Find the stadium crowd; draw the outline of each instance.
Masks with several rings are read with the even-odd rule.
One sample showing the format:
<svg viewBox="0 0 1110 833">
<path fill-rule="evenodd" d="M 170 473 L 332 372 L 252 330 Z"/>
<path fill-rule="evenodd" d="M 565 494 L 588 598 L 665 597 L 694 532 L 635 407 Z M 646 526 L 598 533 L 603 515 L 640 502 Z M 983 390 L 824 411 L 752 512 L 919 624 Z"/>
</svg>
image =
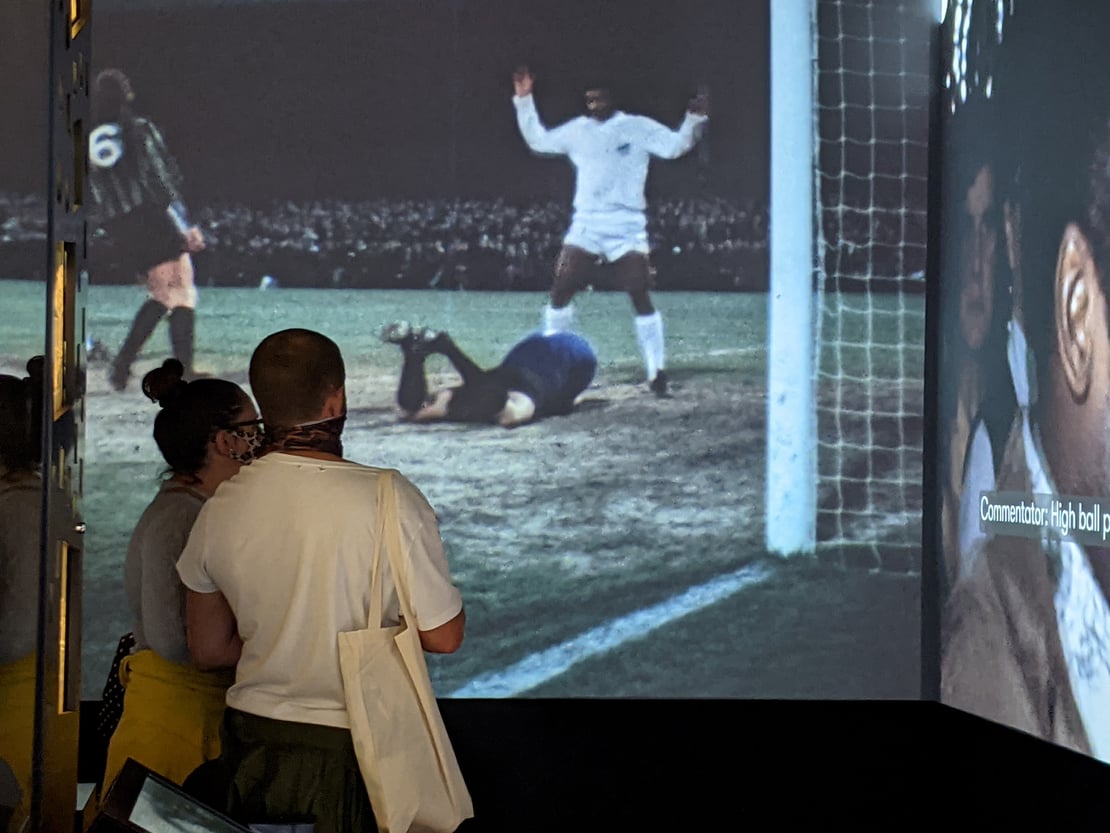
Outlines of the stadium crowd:
<svg viewBox="0 0 1110 833">
<path fill-rule="evenodd" d="M 196 259 L 199 285 L 257 286 L 266 275 L 282 286 L 370 288 L 545 290 L 550 287 L 550 271 L 566 228 L 570 207 L 557 202 L 515 204 L 501 200 L 436 199 L 414 200 L 379 199 L 360 202 L 329 200 L 275 203 L 264 208 L 239 205 L 198 206 L 196 221 L 204 231 L 209 249 Z M 660 289 L 721 290 L 766 290 L 767 221 L 765 208 L 718 198 L 660 200 L 648 214 L 658 283 Z M 37 199 L 0 194 L 0 277 L 35 277 L 43 268 L 40 244 L 46 233 L 46 210 Z M 90 240 L 91 254 L 100 262 L 111 262 L 113 240 L 95 230 Z M 93 281 L 131 283 L 132 277 L 104 269 Z"/>
<path fill-rule="evenodd" d="M 306 202 L 282 201 L 265 207 L 230 204 L 199 206 L 197 219 L 210 248 L 197 256 L 197 283 L 208 286 L 257 286 L 267 274 L 279 285 L 324 288 L 419 288 L 546 291 L 569 215 L 569 206 L 556 201 L 526 204 L 499 200 L 437 199 L 380 199 L 359 202 L 328 200 Z M 649 227 L 658 289 L 705 291 L 765 291 L 768 285 L 768 219 L 766 206 L 710 197 L 660 200 L 649 208 Z M 825 253 L 828 274 L 866 276 L 880 287 L 883 278 L 912 291 L 920 289 L 925 250 L 924 215 L 853 211 L 832 216 L 826 211 L 826 233 L 840 237 L 840 245 Z M 42 279 L 45 267 L 42 248 L 48 220 L 42 198 L 0 192 L 0 278 Z M 111 260 L 113 241 L 95 230 L 89 244 L 98 260 Z M 132 277 L 108 269 L 92 278 L 101 283 L 132 283 Z M 835 288 L 856 289 L 850 280 L 833 279 Z"/>
</svg>

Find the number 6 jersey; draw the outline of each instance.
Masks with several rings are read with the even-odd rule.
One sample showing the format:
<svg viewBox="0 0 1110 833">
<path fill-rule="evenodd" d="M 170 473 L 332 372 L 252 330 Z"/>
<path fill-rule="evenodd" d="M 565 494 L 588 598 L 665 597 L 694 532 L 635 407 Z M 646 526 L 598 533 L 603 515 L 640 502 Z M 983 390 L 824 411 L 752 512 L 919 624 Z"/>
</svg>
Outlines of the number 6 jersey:
<svg viewBox="0 0 1110 833">
<path fill-rule="evenodd" d="M 176 162 L 170 154 L 158 128 L 145 117 L 125 117 L 119 122 L 110 121 L 96 125 L 89 134 L 89 185 L 95 202 L 94 219 L 100 223 L 117 219 L 143 206 L 161 212 L 171 204 L 181 200 L 181 176 Z"/>
</svg>

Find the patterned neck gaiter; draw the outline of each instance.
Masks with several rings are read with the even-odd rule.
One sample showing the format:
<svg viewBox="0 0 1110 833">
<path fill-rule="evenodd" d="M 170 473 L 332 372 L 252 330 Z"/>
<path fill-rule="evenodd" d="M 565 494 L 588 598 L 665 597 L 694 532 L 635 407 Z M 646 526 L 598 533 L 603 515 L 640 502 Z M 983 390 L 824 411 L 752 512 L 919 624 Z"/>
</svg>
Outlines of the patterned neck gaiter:
<svg viewBox="0 0 1110 833">
<path fill-rule="evenodd" d="M 329 453 L 339 457 L 344 456 L 341 435 L 347 418 L 345 413 L 337 417 L 290 427 L 267 427 L 263 453 L 273 451 L 313 451 Z"/>
</svg>

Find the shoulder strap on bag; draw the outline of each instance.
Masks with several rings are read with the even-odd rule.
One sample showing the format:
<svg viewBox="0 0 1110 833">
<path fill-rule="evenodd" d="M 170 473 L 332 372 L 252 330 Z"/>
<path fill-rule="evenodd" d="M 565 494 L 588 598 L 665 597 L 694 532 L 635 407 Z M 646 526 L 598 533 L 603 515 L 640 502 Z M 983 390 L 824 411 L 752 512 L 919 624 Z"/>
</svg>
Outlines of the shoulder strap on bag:
<svg viewBox="0 0 1110 833">
<path fill-rule="evenodd" d="M 385 498 L 391 490 L 392 471 L 383 469 L 378 471 L 376 502 L 375 508 L 377 525 L 377 533 L 375 543 L 375 550 L 372 562 L 372 569 L 368 623 L 368 628 L 380 628 L 382 621 L 382 556 L 388 520 L 387 503 Z"/>
<path fill-rule="evenodd" d="M 395 470 L 383 470 L 378 482 L 378 503 L 380 515 L 380 530 L 377 562 L 381 561 L 381 552 L 383 547 L 390 565 L 393 582 L 398 597 L 401 615 L 410 626 L 415 627 L 415 619 L 412 612 L 411 598 L 405 577 L 404 566 L 401 554 L 400 526 L 394 481 Z M 380 607 L 380 592 L 378 596 Z"/>
</svg>

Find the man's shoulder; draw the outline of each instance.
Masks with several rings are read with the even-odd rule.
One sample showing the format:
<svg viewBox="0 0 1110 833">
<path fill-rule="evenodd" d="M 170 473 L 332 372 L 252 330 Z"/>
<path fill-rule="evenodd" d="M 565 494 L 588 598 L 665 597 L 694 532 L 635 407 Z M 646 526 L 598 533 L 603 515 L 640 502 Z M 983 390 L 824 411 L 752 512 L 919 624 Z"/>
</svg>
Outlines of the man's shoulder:
<svg viewBox="0 0 1110 833">
<path fill-rule="evenodd" d="M 1055 626 L 1054 594 L 1056 585 L 1049 559 L 1038 540 L 1011 536 L 995 536 L 985 543 L 971 573 L 954 587 L 946 606 L 944 627 L 945 639 L 953 645 L 968 642 L 982 646 L 991 645 L 993 650 L 1005 649 L 1043 657 L 1048 649 L 1049 636 Z"/>
<path fill-rule="evenodd" d="M 140 519 L 140 523 L 164 523 L 174 518 L 195 518 L 202 509 L 206 502 L 204 496 L 194 490 L 182 486 L 164 485 L 145 508 Z"/>
<path fill-rule="evenodd" d="M 1060 642 L 1054 597 L 1057 584 L 1049 557 L 1038 540 L 997 536 L 988 543 L 969 578 L 954 589 L 946 614 L 942 653 L 942 700 L 950 705 L 1085 751 L 1086 741 L 1068 678 L 1067 663 Z"/>
<path fill-rule="evenodd" d="M 1045 551 L 1039 539 L 1013 536 L 996 535 L 985 543 L 983 548 L 982 567 L 973 572 L 974 581 L 981 586 L 991 586 L 1003 606 L 1011 608 L 1018 605 L 1040 609 L 1041 614 L 1051 616 L 1052 602 L 1056 582 L 1052 573 L 1050 557 Z"/>
<path fill-rule="evenodd" d="M 128 118 L 127 122 L 131 129 L 137 132 L 145 133 L 160 136 L 161 131 L 157 125 L 148 117 L 139 115 L 135 115 Z"/>
<path fill-rule="evenodd" d="M 347 459 L 337 460 L 320 460 L 279 455 L 266 455 L 242 470 L 227 482 L 239 484 L 242 492 L 249 493 L 256 489 L 283 488 L 281 484 L 289 481 L 316 480 L 318 471 L 328 471 L 334 476 L 318 483 L 331 483 L 344 489 L 361 485 L 367 488 L 375 488 L 382 477 L 389 477 L 396 481 L 411 486 L 406 477 L 397 469 L 362 463 Z"/>
</svg>

